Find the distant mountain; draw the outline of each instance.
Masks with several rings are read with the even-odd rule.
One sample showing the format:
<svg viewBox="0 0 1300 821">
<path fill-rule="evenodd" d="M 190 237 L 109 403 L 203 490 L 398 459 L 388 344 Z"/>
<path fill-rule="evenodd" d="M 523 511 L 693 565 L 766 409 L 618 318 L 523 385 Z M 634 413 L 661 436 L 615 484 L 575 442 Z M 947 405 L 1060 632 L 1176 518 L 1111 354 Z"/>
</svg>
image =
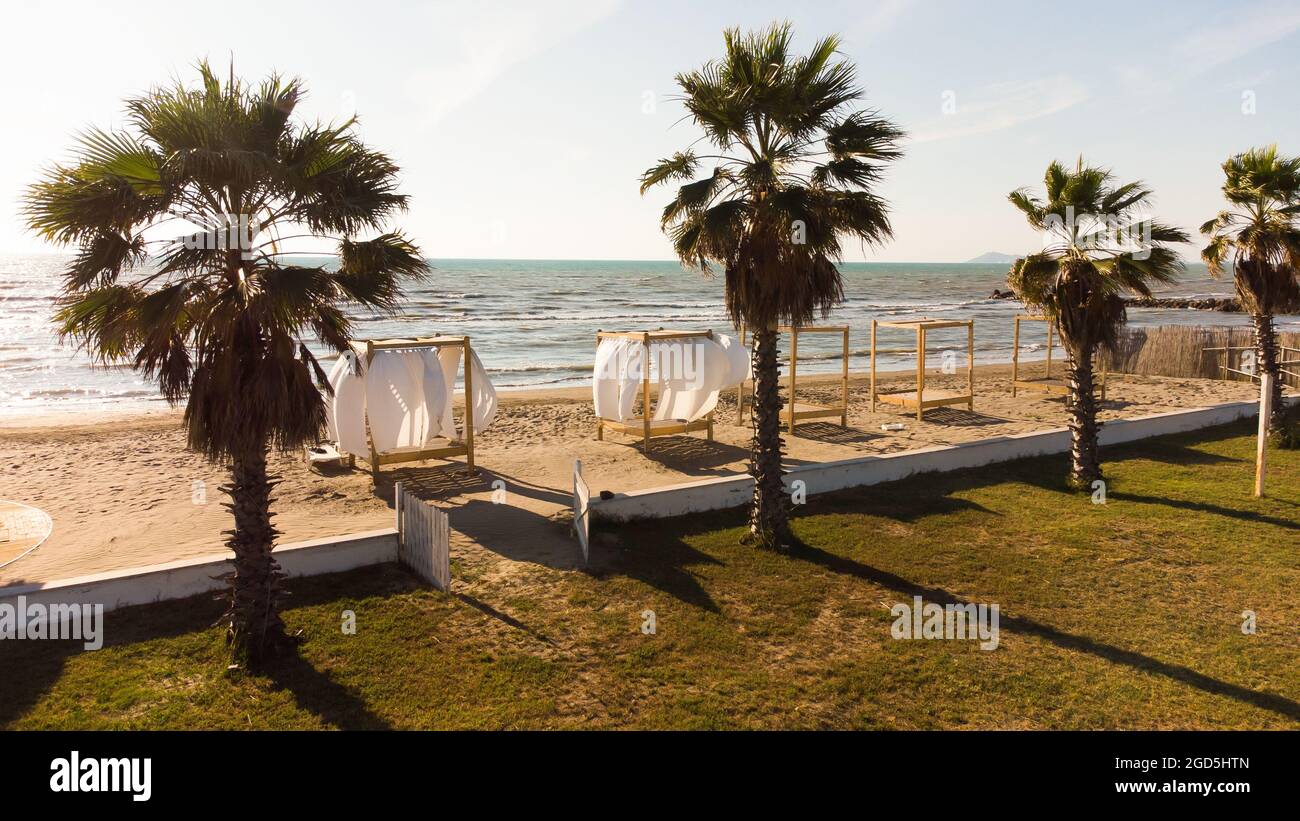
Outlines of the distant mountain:
<svg viewBox="0 0 1300 821">
<path fill-rule="evenodd" d="M 1003 263 L 1010 264 L 1020 257 L 1013 255 L 992 251 L 983 254 L 973 259 L 967 260 L 967 263 L 983 263 L 987 264 L 998 263 Z"/>
</svg>

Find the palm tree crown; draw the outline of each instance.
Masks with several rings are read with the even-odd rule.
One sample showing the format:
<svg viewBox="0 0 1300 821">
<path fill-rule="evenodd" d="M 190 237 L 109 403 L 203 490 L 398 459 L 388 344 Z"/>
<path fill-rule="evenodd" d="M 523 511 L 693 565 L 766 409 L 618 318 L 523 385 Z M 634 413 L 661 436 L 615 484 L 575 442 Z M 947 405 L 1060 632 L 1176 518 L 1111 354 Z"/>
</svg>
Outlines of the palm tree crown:
<svg viewBox="0 0 1300 821">
<path fill-rule="evenodd" d="M 1225 176 L 1223 193 L 1230 206 L 1200 227 L 1201 233 L 1210 239 L 1201 256 L 1213 275 L 1220 276 L 1228 264 L 1232 264 L 1235 289 L 1254 326 L 1256 367 L 1272 377 L 1272 411 L 1268 426 L 1273 433 L 1280 433 L 1286 428 L 1287 411 L 1283 402 L 1281 356 L 1273 316 L 1300 309 L 1300 198 L 1300 159 L 1279 156 L 1276 145 L 1255 149 L 1230 157 L 1222 166 Z"/>
<path fill-rule="evenodd" d="M 1231 207 L 1202 225 L 1199 231 L 1210 240 L 1200 255 L 1212 274 L 1221 275 L 1228 264 L 1233 264 L 1236 289 L 1244 307 L 1252 313 L 1271 315 L 1300 307 L 1300 194 L 1300 158 L 1280 157 L 1275 144 L 1233 156 L 1221 165 L 1226 176 L 1222 191 Z"/>
<path fill-rule="evenodd" d="M 359 241 L 354 234 L 381 231 L 390 217 L 406 208 L 406 197 L 396 191 L 397 167 L 383 154 L 366 148 L 353 133 L 353 119 L 338 125 L 298 124 L 290 116 L 305 92 L 301 83 L 272 76 L 254 90 L 232 76 L 223 83 L 206 63 L 199 64 L 200 86 L 159 88 L 127 102 L 127 130 L 89 130 L 79 137 L 73 164 L 56 166 L 29 190 L 24 213 L 31 228 L 52 242 L 79 246 L 67 269 L 57 318 L 62 334 L 76 340 L 101 362 L 129 363 L 157 382 L 168 401 L 188 400 L 186 415 L 190 446 L 215 458 L 246 453 L 266 439 L 284 450 L 315 439 L 324 422 L 319 367 L 303 342 L 310 334 L 337 351 L 345 348 L 351 327 L 340 306 L 348 301 L 383 310 L 394 310 L 402 278 L 420 276 L 428 270 L 416 247 L 397 232 Z M 335 244 L 338 265 L 295 265 L 293 253 L 317 252 L 312 238 Z"/>
<path fill-rule="evenodd" d="M 1073 171 L 1054 160 L 1045 172 L 1045 199 L 1036 198 L 1022 188 L 1008 196 L 1033 227 L 1045 233 L 1044 250 L 1015 261 L 1008 282 L 1019 298 L 1056 321 L 1066 341 L 1075 340 L 1079 346 L 1113 346 L 1125 320 L 1124 291 L 1149 297 L 1153 285 L 1172 282 L 1184 266 L 1171 244 L 1189 241 L 1185 231 L 1156 222 L 1148 213 L 1152 192 L 1139 181 L 1114 186 L 1111 172 L 1084 164 L 1081 157 Z"/>
<path fill-rule="evenodd" d="M 757 326 L 780 321 L 801 324 L 842 300 L 842 283 L 837 266 L 843 237 L 855 237 L 867 244 L 881 243 L 891 235 L 887 205 L 866 188 L 879 179 L 884 163 L 897 158 L 902 131 L 874 112 L 846 109 L 863 95 L 851 64 L 836 59 L 840 40 L 833 36 L 818 41 L 807 56 L 791 55 L 791 26 L 785 23 L 743 36 L 737 29 L 724 32 L 725 58 L 676 77 L 688 113 L 716 153 L 699 153 L 692 147 L 660 162 L 641 176 L 641 193 L 658 184 L 686 180 L 663 211 L 661 222 L 682 262 L 706 271 L 715 263 L 725 268 L 727 309 L 736 322 Z M 700 177 L 702 163 L 713 169 Z"/>
</svg>

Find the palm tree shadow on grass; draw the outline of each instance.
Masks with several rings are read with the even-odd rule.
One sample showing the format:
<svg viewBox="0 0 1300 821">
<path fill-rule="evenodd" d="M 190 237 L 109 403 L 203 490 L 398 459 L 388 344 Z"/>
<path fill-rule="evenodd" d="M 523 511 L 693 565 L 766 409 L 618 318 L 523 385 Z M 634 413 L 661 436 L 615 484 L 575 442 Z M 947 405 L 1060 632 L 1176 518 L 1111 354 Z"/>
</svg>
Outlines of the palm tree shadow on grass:
<svg viewBox="0 0 1300 821">
<path fill-rule="evenodd" d="M 175 638 L 192 633 L 211 633 L 214 637 L 210 662 L 215 671 L 226 663 L 218 648 L 214 625 L 225 608 L 225 590 L 181 600 L 128 607 L 105 615 L 103 652 L 114 647 Z M 0 642 L 0 669 L 7 673 L 0 677 L 0 729 L 22 718 L 61 678 L 69 659 L 84 652 L 79 641 L 39 641 L 31 642 Z M 261 673 L 278 686 L 291 691 L 299 706 L 334 726 L 346 729 L 383 729 L 386 723 L 368 711 L 359 698 L 295 653 L 269 661 Z M 380 569 L 369 568 L 305 580 L 292 580 L 284 611 L 335 601 L 341 596 L 387 595 L 423 586 L 402 568 L 385 566 Z"/>
<path fill-rule="evenodd" d="M 1300 525 L 1292 521 L 1246 510 L 1240 510 L 1202 502 L 1196 502 L 1166 497 L 1157 497 L 1112 490 L 1107 497 L 1112 500 L 1165 506 L 1177 509 L 1226 517 L 1248 522 L 1254 522 L 1273 526 L 1288 530 L 1300 530 Z"/>
<path fill-rule="evenodd" d="M 532 628 L 518 619 L 504 612 L 469 594 L 461 592 L 451 594 L 470 607 L 483 614 L 521 632 L 542 643 L 554 646 L 556 642 L 547 635 Z"/>
<path fill-rule="evenodd" d="M 708 565 L 723 566 L 723 562 L 690 546 L 684 538 L 690 531 L 681 527 L 679 522 L 676 526 L 666 523 L 646 524 L 645 528 L 658 531 L 650 536 L 638 534 L 636 541 L 644 547 L 620 550 L 615 556 L 598 549 L 593 552 L 593 565 L 587 572 L 599 579 L 618 576 L 634 579 L 688 604 L 714 613 L 721 610 L 690 569 L 694 565 Z M 712 528 L 701 520 L 699 530 L 703 532 L 719 526 L 729 527 L 744 520 L 738 512 L 730 510 L 725 525 L 711 519 Z"/>
<path fill-rule="evenodd" d="M 346 730 L 376 730 L 393 729 L 388 722 L 371 712 L 360 697 L 319 670 L 297 652 L 289 652 L 267 663 L 259 673 L 269 678 L 277 688 L 289 691 L 300 708 L 317 716 L 330 726 Z"/>
<path fill-rule="evenodd" d="M 1035 620 L 1000 613 L 999 627 L 1024 635 L 1037 637 L 1063 649 L 1085 653 L 1138 670 L 1163 676 L 1211 694 L 1224 696 L 1300 721 L 1300 703 L 1280 695 L 1258 691 L 1210 677 L 1185 666 L 1161 661 L 1136 651 L 1128 650 L 1087 637 L 1066 632 Z M 896 592 L 906 597 L 921 596 L 924 601 L 944 605 L 963 605 L 976 603 L 954 595 L 941 588 L 927 587 L 855 560 L 833 554 L 801 542 L 792 553 L 792 558 L 818 565 L 830 571 L 868 581 Z"/>
<path fill-rule="evenodd" d="M 914 505 L 933 510 L 934 494 L 949 494 L 963 490 L 1015 481 L 1042 490 L 1088 499 L 1088 495 L 1072 488 L 1068 483 L 1069 457 L 1064 454 L 1052 454 L 933 474 L 926 486 L 929 493 L 920 495 L 905 493 L 899 497 L 914 496 Z M 1201 446 L 1240 437 L 1249 427 L 1235 423 L 1206 430 L 1148 440 L 1109 445 L 1103 448 L 1103 467 L 1128 461 L 1143 460 L 1173 465 L 1212 465 L 1239 462 L 1243 460 L 1203 450 Z M 1122 486 L 1107 476 L 1109 498 L 1119 498 Z M 1208 511 L 1241 518 L 1256 518 L 1225 508 L 1207 508 Z M 891 512 L 864 495 L 861 500 L 874 506 L 870 512 L 888 516 Z M 873 486 L 886 492 L 894 483 Z M 1150 499 L 1156 503 L 1167 500 Z M 1129 497 L 1136 501 L 1142 497 Z"/>
<path fill-rule="evenodd" d="M 950 495 L 954 491 L 973 486 L 969 483 L 956 483 L 935 488 L 934 493 L 918 494 L 910 488 L 899 488 L 894 492 L 896 483 L 886 483 L 863 488 L 840 491 L 818 498 L 813 509 L 797 512 L 802 515 L 846 513 L 877 516 L 901 522 L 914 523 L 933 516 L 941 516 L 966 511 L 975 511 L 993 516 L 1002 515 L 976 502 Z"/>
</svg>

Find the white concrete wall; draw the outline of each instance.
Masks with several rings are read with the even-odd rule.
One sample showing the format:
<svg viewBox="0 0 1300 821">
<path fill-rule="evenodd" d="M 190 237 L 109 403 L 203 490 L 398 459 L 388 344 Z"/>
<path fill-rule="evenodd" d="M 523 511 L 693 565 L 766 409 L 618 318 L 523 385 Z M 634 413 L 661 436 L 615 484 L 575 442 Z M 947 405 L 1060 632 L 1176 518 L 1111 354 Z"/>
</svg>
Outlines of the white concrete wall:
<svg viewBox="0 0 1300 821">
<path fill-rule="evenodd" d="M 785 482 L 804 480 L 807 493 L 813 494 L 898 480 L 919 473 L 948 471 L 1031 457 L 1069 452 L 1069 429 L 1058 428 L 1045 431 L 992 438 L 946 446 L 798 466 L 789 470 Z M 598 520 L 618 522 L 649 518 L 663 518 L 740 506 L 752 498 L 752 480 L 747 475 L 699 480 L 675 485 L 617 494 L 611 499 L 592 499 L 590 515 Z M 1225 424 L 1257 415 L 1258 403 L 1236 402 L 1195 409 L 1156 414 L 1132 419 L 1107 421 L 1100 431 L 1100 444 L 1109 445 Z"/>
<path fill-rule="evenodd" d="M 233 562 L 224 554 L 85 576 L 58 581 L 0 588 L 0 603 L 16 604 L 17 596 L 24 596 L 27 603 L 53 604 L 60 603 L 103 604 L 105 610 L 191 596 L 224 588 L 226 583 L 220 578 L 233 571 Z M 276 549 L 275 555 L 285 573 L 291 577 L 316 575 L 398 560 L 396 529 L 382 529 L 338 537 L 331 537 L 283 545 Z"/>
</svg>

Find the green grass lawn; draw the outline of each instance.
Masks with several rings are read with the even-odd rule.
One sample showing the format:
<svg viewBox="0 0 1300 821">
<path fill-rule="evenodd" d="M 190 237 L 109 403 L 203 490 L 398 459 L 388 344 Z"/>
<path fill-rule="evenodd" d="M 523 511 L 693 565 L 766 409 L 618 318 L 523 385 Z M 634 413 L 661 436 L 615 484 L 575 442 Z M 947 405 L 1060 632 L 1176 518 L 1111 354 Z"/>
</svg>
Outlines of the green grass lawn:
<svg viewBox="0 0 1300 821">
<path fill-rule="evenodd" d="M 740 546 L 742 512 L 623 527 L 597 549 L 591 573 L 533 565 L 507 585 L 493 582 L 493 573 L 460 569 L 450 595 L 427 589 L 395 565 L 294 582 L 285 621 L 308 638 L 299 657 L 262 676 L 225 673 L 215 621 L 222 605 L 205 598 L 133 608 L 108 615 L 106 648 L 89 654 L 42 642 L 0 642 L 0 726 L 23 728 L 287 728 L 356 727 L 435 728 L 626 727 L 671 728 L 1101 728 L 1300 727 L 1300 451 L 1272 454 L 1271 499 L 1252 499 L 1253 439 L 1245 424 L 1108 449 L 1109 499 L 1104 507 L 1064 490 L 1062 458 L 1035 459 L 812 498 L 799 511 L 795 531 L 808 547 L 789 557 Z M 1001 646 L 984 652 L 972 641 L 891 639 L 889 607 L 919 594 L 929 601 L 997 602 L 1001 609 Z M 339 630 L 344 609 L 357 613 L 356 636 Z M 1255 611 L 1259 632 L 1243 636 L 1241 613 Z M 656 613 L 656 634 L 641 632 L 644 610 Z"/>
</svg>

